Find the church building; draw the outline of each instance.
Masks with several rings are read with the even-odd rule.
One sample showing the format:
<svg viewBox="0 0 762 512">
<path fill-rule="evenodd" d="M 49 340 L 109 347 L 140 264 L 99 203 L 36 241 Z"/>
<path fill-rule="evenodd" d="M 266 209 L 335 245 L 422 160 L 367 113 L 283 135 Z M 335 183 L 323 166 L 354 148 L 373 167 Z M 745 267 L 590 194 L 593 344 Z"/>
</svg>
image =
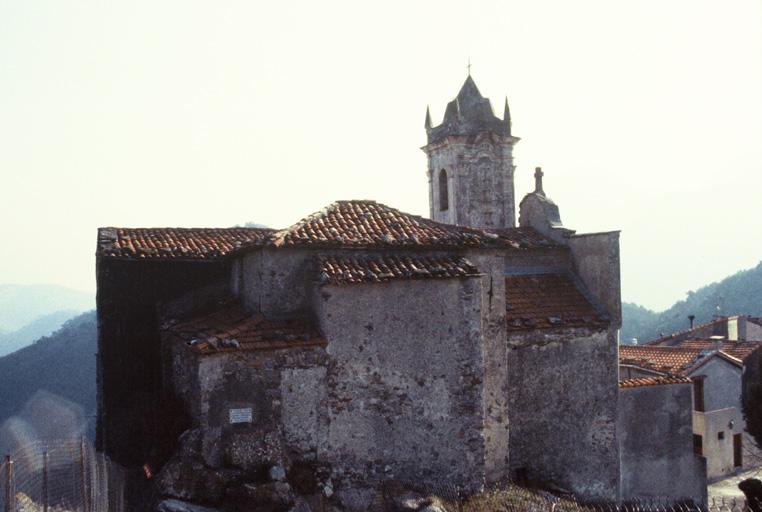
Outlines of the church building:
<svg viewBox="0 0 762 512">
<path fill-rule="evenodd" d="M 501 120 L 469 76 L 437 126 L 427 110 L 425 125 L 430 220 L 369 200 L 338 201 L 284 229 L 238 228 L 101 228 L 98 232 L 97 260 L 99 347 L 97 448 L 128 468 L 149 467 L 162 495 L 214 505 L 269 468 L 282 468 L 291 483 L 308 468 L 321 478 L 298 492 L 319 493 L 349 510 L 367 510 L 381 484 L 390 480 L 426 486 L 450 485 L 472 492 L 505 479 L 551 484 L 592 500 L 617 500 L 620 496 L 620 460 L 617 433 L 618 372 L 617 334 L 621 319 L 618 232 L 578 234 L 562 225 L 558 206 L 545 194 L 542 170 L 535 169 L 535 190 L 522 197 L 516 225 L 514 148 L 521 140 L 513 134 L 507 99 Z M 135 478 L 132 500 L 141 500 L 140 479 Z"/>
</svg>

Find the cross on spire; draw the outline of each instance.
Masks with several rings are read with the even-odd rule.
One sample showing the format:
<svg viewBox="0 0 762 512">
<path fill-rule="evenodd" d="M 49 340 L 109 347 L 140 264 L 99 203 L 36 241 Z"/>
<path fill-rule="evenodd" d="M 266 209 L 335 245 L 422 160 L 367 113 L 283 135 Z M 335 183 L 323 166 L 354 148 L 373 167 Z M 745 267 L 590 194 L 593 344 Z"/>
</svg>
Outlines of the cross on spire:
<svg viewBox="0 0 762 512">
<path fill-rule="evenodd" d="M 470 56 L 468 59 L 467 71 L 468 69 L 468 76 L 471 76 L 471 65 Z"/>
</svg>

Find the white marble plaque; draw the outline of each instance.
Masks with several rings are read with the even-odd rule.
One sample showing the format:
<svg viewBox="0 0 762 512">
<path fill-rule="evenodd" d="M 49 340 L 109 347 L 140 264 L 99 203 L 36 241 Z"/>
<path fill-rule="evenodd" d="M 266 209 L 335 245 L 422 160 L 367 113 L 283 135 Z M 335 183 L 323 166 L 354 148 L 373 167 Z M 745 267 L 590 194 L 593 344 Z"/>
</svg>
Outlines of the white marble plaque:
<svg viewBox="0 0 762 512">
<path fill-rule="evenodd" d="M 252 423 L 253 419 L 252 408 L 235 408 L 229 410 L 229 420 L 230 424 Z"/>
</svg>

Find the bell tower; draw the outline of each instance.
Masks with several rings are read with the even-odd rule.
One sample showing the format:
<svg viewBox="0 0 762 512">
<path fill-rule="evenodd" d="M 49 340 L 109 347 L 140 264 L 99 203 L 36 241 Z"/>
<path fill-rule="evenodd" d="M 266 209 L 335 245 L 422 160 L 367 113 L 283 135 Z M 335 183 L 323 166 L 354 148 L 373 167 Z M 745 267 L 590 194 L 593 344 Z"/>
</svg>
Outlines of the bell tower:
<svg viewBox="0 0 762 512">
<path fill-rule="evenodd" d="M 448 103 L 442 124 L 433 127 L 430 113 L 427 108 L 425 125 L 427 136 L 427 145 L 422 148 L 428 158 L 430 213 L 432 219 L 444 223 L 483 228 L 506 228 L 515 226 L 515 216 L 513 147 L 520 139 L 511 135 L 511 121 L 507 98 L 505 103 L 503 120 L 495 116 L 489 99 L 483 97 L 469 74 L 456 98 Z"/>
</svg>

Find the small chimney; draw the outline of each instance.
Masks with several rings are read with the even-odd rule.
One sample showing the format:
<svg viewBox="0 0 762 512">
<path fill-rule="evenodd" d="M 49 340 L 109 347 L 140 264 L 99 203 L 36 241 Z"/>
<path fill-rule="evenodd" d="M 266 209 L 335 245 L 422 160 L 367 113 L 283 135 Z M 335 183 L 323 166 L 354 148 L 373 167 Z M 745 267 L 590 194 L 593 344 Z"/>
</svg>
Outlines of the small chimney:
<svg viewBox="0 0 762 512">
<path fill-rule="evenodd" d="M 544 174 L 541 169 L 541 167 L 536 167 L 534 175 L 535 179 L 535 189 L 534 193 L 539 194 L 544 196 L 543 186 L 542 179 Z"/>
<path fill-rule="evenodd" d="M 692 315 L 688 315 L 688 319 L 690 324 L 690 328 L 691 330 L 694 326 L 695 315 L 691 314 Z"/>
</svg>

